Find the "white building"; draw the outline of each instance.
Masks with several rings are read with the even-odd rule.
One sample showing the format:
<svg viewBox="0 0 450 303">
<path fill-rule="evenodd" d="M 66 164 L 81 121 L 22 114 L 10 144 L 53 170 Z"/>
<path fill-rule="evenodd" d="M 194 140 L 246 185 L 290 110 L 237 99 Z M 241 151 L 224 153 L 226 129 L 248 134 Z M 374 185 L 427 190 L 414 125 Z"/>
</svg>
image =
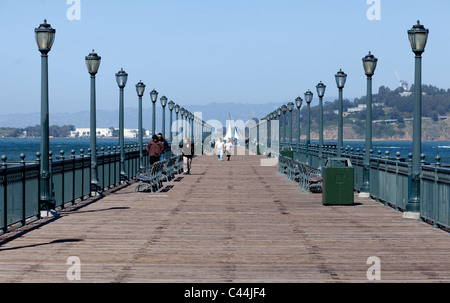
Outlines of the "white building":
<svg viewBox="0 0 450 303">
<path fill-rule="evenodd" d="M 75 131 L 71 131 L 69 137 L 72 138 L 89 137 L 90 135 L 90 128 L 76 128 Z M 112 129 L 108 128 L 98 128 L 96 129 L 97 133 L 97 137 L 112 137 L 113 135 Z"/>
<path fill-rule="evenodd" d="M 131 139 L 136 139 L 138 136 L 138 129 L 124 129 L 124 138 Z"/>
<path fill-rule="evenodd" d="M 360 112 L 367 108 L 366 104 L 360 104 L 356 107 L 350 108 L 348 108 L 347 112 L 350 113 Z"/>
<path fill-rule="evenodd" d="M 90 137 L 90 128 L 76 128 L 75 131 L 71 131 L 69 135 L 70 138 L 81 138 Z M 113 129 L 111 128 L 97 128 L 97 137 L 109 138 L 113 137 L 113 133 Z M 138 136 L 138 129 L 124 129 L 124 138 L 131 139 L 136 139 Z M 114 129 L 116 132 L 119 128 Z"/>
</svg>

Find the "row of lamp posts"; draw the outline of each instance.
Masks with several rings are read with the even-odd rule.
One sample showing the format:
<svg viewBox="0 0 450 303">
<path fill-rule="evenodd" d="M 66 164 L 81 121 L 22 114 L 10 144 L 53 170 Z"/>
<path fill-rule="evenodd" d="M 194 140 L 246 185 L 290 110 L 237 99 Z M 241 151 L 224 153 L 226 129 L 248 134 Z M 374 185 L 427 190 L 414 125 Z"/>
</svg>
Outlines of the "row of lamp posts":
<svg viewBox="0 0 450 303">
<path fill-rule="evenodd" d="M 41 54 L 41 135 L 40 152 L 41 156 L 40 173 L 40 188 L 39 209 L 41 212 L 41 216 L 49 216 L 56 215 L 55 209 L 56 203 L 52 196 L 50 182 L 51 178 L 50 173 L 49 160 L 50 156 L 49 147 L 49 109 L 48 76 L 48 55 L 54 42 L 56 30 L 45 20 L 42 25 L 35 29 L 35 35 L 38 48 Z M 101 58 L 94 50 L 85 58 L 86 65 L 91 78 L 90 81 L 90 138 L 91 160 L 91 176 L 90 187 L 91 191 L 101 194 L 102 190 L 98 178 L 96 147 L 96 100 L 95 77 L 100 66 Z M 183 128 L 183 138 L 190 137 L 193 141 L 194 131 L 194 124 L 201 126 L 202 136 L 205 122 L 187 110 L 176 104 L 171 100 L 167 103 L 167 97 L 163 96 L 160 99 L 162 110 L 162 134 L 165 139 L 165 108 L 167 104 L 170 111 L 170 143 L 173 139 L 172 124 L 172 111 L 175 110 L 176 116 L 176 130 L 179 131 L 178 124 L 178 114 L 181 113 L 181 118 L 184 123 Z M 125 169 L 124 128 L 124 89 L 127 83 L 128 75 L 122 68 L 115 76 L 120 90 L 119 111 L 119 135 L 120 157 L 120 181 L 128 181 L 127 175 Z M 141 80 L 136 85 L 136 89 L 139 100 L 138 136 L 140 151 L 140 166 L 142 169 L 143 163 L 142 103 L 142 99 L 145 89 L 145 85 Z M 155 110 L 158 93 L 155 89 L 150 92 L 151 101 L 153 105 L 152 122 L 152 133 L 156 134 L 156 117 Z M 189 123 L 190 127 L 192 133 L 187 132 Z"/>
<path fill-rule="evenodd" d="M 420 212 L 420 190 L 421 126 L 422 89 L 421 70 L 421 59 L 427 42 L 429 30 L 424 28 L 419 21 L 408 32 L 408 36 L 412 50 L 415 55 L 414 115 L 413 120 L 413 137 L 412 168 L 410 177 L 410 194 L 406 208 L 405 216 L 416 218 Z M 369 196 L 370 188 L 370 153 L 372 149 L 372 80 L 377 64 L 378 59 L 369 52 L 362 60 L 365 74 L 367 78 L 366 115 L 366 128 L 365 149 L 363 165 L 363 181 L 360 190 L 363 196 Z M 346 83 L 347 75 L 341 69 L 336 73 L 335 78 L 337 86 L 339 92 L 337 156 L 340 157 L 343 147 L 343 89 Z M 279 138 L 283 138 L 283 144 L 286 140 L 285 126 L 286 124 L 285 115 L 288 110 L 291 114 L 290 133 L 290 143 L 292 146 L 292 117 L 293 103 L 289 102 L 268 115 L 265 120 L 269 121 L 278 119 L 280 121 L 283 113 L 283 134 L 279 133 Z M 321 82 L 316 87 L 319 100 L 319 168 L 322 166 L 323 149 L 323 98 L 326 86 Z M 306 163 L 310 164 L 309 152 L 310 140 L 310 104 L 314 95 L 309 90 L 305 94 L 305 100 L 307 104 L 306 156 Z M 298 142 L 300 142 L 300 108 L 303 100 L 299 97 L 295 99 L 299 117 L 298 126 Z"/>
<path fill-rule="evenodd" d="M 38 49 L 41 54 L 41 144 L 40 151 L 42 158 L 40 172 L 40 209 L 48 212 L 54 210 L 55 203 L 50 192 L 49 147 L 48 69 L 48 53 L 51 49 L 55 38 L 55 30 L 44 19 L 44 23 L 34 30 Z M 420 167 L 421 145 L 421 106 L 422 102 L 421 73 L 421 60 L 427 41 L 429 31 L 419 21 L 408 31 L 408 35 L 412 50 L 415 55 L 415 78 L 413 132 L 413 153 L 410 188 L 410 195 L 406 208 L 407 213 L 420 213 Z M 372 119 L 371 115 L 372 101 L 372 78 L 378 60 L 370 53 L 363 59 L 363 65 L 367 79 L 367 92 L 366 109 L 367 113 L 366 124 L 366 144 L 364 160 L 363 183 L 361 191 L 368 193 L 370 189 L 370 151 L 372 147 Z M 91 167 L 92 171 L 91 190 L 100 191 L 97 173 L 96 142 L 95 76 L 98 71 L 101 59 L 94 51 L 86 57 L 86 64 L 91 77 L 91 118 L 90 142 L 91 154 Z M 123 91 L 127 81 L 127 75 L 122 69 L 115 75 L 120 91 L 119 123 L 120 169 L 121 180 L 126 180 L 126 174 L 124 170 L 124 165 L 123 104 Z M 347 76 L 341 69 L 335 76 L 339 94 L 338 139 L 337 153 L 340 157 L 343 144 L 343 90 Z M 322 100 L 325 90 L 325 85 L 321 82 L 316 86 L 319 99 L 320 112 L 319 119 L 319 153 L 320 157 L 323 144 L 323 109 Z M 194 121 L 201 122 L 203 128 L 204 122 L 194 118 L 193 114 L 169 101 L 169 107 L 172 121 L 172 110 L 175 109 L 178 122 L 178 112 L 192 123 L 191 132 L 191 139 L 194 134 Z M 140 81 L 136 86 L 139 102 L 139 140 L 141 152 L 140 156 L 142 161 L 142 101 L 145 85 Z M 307 140 L 307 158 L 309 163 L 310 125 L 310 105 L 313 95 L 309 90 L 305 94 L 305 100 L 308 106 Z M 269 114 L 268 119 L 275 119 L 287 110 L 291 111 L 291 127 L 293 105 L 291 101 L 288 106 L 284 105 L 275 112 Z M 153 107 L 152 133 L 155 134 L 155 105 L 158 94 L 155 89 L 150 93 Z M 165 107 L 167 103 L 167 98 L 163 96 L 160 101 L 163 108 L 163 137 L 165 134 Z M 295 104 L 300 111 L 302 100 L 298 97 Z M 292 129 L 289 137 L 292 144 Z M 174 138 L 171 132 L 170 141 Z M 300 141 L 300 128 L 299 130 L 299 143 Z"/>
</svg>

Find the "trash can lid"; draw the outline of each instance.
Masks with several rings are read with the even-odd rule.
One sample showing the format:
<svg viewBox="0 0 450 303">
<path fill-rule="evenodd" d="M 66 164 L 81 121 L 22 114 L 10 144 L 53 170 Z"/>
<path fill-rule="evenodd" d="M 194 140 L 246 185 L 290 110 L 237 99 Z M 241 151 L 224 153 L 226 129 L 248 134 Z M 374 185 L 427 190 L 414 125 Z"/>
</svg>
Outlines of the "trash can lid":
<svg viewBox="0 0 450 303">
<path fill-rule="evenodd" d="M 346 158 L 330 158 L 326 160 L 325 167 L 352 167 L 352 165 L 350 159 Z"/>
</svg>

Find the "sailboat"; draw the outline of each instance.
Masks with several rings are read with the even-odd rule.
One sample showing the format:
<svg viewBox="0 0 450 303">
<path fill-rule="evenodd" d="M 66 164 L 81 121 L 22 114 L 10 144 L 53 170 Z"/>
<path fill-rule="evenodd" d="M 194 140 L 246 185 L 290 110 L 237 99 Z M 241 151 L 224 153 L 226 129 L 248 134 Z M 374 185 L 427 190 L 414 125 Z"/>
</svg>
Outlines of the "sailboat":
<svg viewBox="0 0 450 303">
<path fill-rule="evenodd" d="M 235 126 L 234 122 L 231 118 L 231 114 L 229 112 L 229 119 L 227 123 L 227 132 L 224 138 L 224 140 L 233 139 L 233 140 L 235 144 L 239 141 L 238 140 L 245 138 L 244 137 L 239 129 Z"/>
</svg>

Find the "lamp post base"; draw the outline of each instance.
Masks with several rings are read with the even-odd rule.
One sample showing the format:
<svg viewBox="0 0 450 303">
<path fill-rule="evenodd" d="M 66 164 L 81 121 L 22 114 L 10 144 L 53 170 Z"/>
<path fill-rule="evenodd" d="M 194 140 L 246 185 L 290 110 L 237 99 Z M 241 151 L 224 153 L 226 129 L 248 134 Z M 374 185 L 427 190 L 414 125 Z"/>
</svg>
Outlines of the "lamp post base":
<svg viewBox="0 0 450 303">
<path fill-rule="evenodd" d="M 51 209 L 48 210 L 41 210 L 40 213 L 40 217 L 43 218 L 47 218 L 51 217 L 56 218 L 61 216 L 55 211 L 57 210 Z"/>
<path fill-rule="evenodd" d="M 370 197 L 370 193 L 368 192 L 361 192 L 357 195 L 359 196 L 357 197 L 368 198 Z"/>
<path fill-rule="evenodd" d="M 103 195 L 103 191 L 101 186 L 97 183 L 92 182 L 90 186 L 90 190 L 92 195 L 104 196 Z"/>
<path fill-rule="evenodd" d="M 408 219 L 416 219 L 416 220 L 420 219 L 420 214 L 419 212 L 405 211 L 403 214 L 403 218 Z"/>
</svg>

